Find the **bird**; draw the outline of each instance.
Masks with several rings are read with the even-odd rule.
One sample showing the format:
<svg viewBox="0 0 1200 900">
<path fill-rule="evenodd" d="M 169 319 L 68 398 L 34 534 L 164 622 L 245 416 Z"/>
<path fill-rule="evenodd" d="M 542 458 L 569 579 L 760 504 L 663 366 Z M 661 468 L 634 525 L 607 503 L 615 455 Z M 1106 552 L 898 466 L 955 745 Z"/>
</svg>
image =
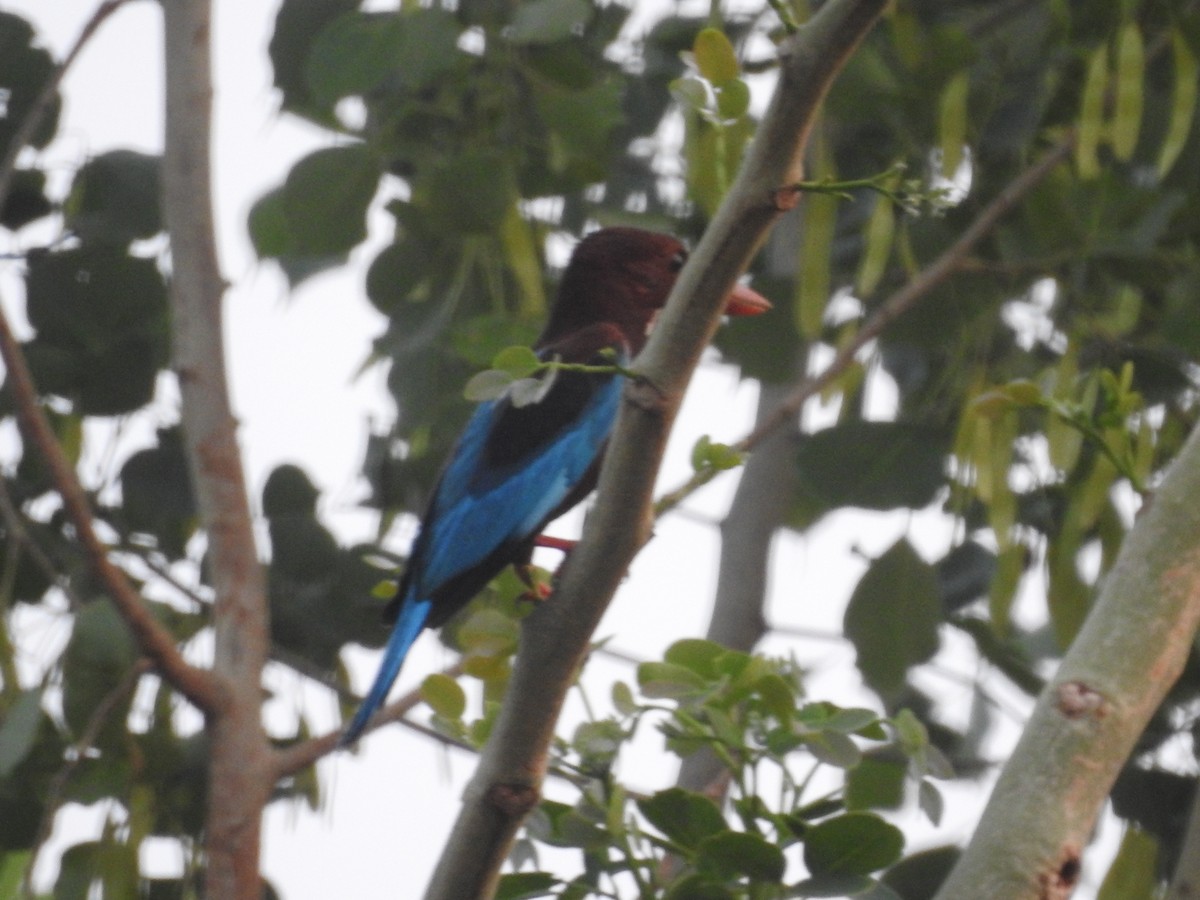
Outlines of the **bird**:
<svg viewBox="0 0 1200 900">
<path fill-rule="evenodd" d="M 481 403 L 470 417 L 435 486 L 386 617 L 395 622 L 374 682 L 340 739 L 343 746 L 355 743 L 385 700 L 414 641 L 424 629 L 441 626 L 508 565 L 527 563 L 543 527 L 585 498 L 595 486 L 606 443 L 616 420 L 622 381 L 614 366 L 627 366 L 642 349 L 689 253 L 674 236 L 630 227 L 606 227 L 588 234 L 577 244 L 564 271 L 546 325 L 532 348 L 541 361 L 604 366 L 606 371 L 577 372 L 548 368 L 537 391 L 518 398 L 514 392 Z M 754 315 L 770 309 L 769 301 L 750 288 L 738 284 L 726 298 L 726 315 Z"/>
</svg>

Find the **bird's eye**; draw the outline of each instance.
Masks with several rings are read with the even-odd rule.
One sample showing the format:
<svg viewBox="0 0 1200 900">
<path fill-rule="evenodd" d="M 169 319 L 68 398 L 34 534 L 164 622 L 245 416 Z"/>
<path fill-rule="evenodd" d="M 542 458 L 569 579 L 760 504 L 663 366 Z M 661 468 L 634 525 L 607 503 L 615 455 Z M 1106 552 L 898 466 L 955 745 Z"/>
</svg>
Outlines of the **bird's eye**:
<svg viewBox="0 0 1200 900">
<path fill-rule="evenodd" d="M 688 257 L 687 250 L 680 250 L 671 257 L 669 264 L 670 271 L 677 274 L 682 268 Z"/>
</svg>

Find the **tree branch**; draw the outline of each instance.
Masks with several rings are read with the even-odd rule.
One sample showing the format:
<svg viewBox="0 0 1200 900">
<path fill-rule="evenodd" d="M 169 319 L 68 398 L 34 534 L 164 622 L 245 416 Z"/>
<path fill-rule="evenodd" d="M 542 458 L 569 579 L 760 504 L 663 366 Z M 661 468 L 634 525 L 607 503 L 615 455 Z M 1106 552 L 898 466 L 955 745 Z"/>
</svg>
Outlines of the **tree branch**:
<svg viewBox="0 0 1200 900">
<path fill-rule="evenodd" d="M 37 391 L 22 351 L 6 315 L 0 307 L 0 353 L 7 370 L 7 385 L 12 394 L 21 433 L 43 460 L 98 579 L 130 627 L 137 642 L 159 672 L 200 709 L 209 712 L 218 709 L 224 700 L 215 682 L 204 671 L 186 663 L 172 636 L 151 614 L 124 573 L 109 560 L 108 551 L 95 532 L 94 520 L 88 499 L 37 400 Z M 37 129 L 69 67 L 101 24 L 127 0 L 106 0 L 97 9 L 62 62 L 47 81 L 13 139 L 0 166 L 0 209 L 7 199 L 18 154 Z"/>
<path fill-rule="evenodd" d="M 1010 183 L 988 204 L 955 242 L 906 284 L 887 298 L 852 338 L 839 348 L 830 362 L 820 373 L 804 380 L 768 415 L 759 420 L 752 431 L 732 446 L 737 451 L 751 451 L 779 428 L 793 421 L 805 403 L 830 385 L 850 367 L 861 350 L 885 331 L 888 326 L 948 278 L 969 264 L 969 254 L 977 243 L 990 233 L 1001 218 L 1069 156 L 1074 146 L 1073 135 L 1055 145 Z M 720 473 L 706 469 L 662 496 L 655 505 L 659 516 L 672 509 Z"/>
<path fill-rule="evenodd" d="M 4 361 L 22 435 L 30 442 L 48 469 L 52 482 L 62 498 L 64 509 L 98 579 L 129 626 L 138 644 L 154 664 L 156 670 L 201 710 L 210 713 L 220 709 L 226 698 L 208 672 L 188 664 L 179 650 L 172 635 L 152 614 L 123 571 L 113 564 L 108 556 L 108 549 L 96 534 L 92 512 L 85 492 L 60 446 L 50 425 L 37 401 L 37 392 L 23 354 L 5 314 L 0 308 L 0 356 Z"/>
<path fill-rule="evenodd" d="M 966 898 L 1066 898 L 1077 881 L 1083 848 L 1088 844 L 1097 813 L 1144 727 L 1182 670 L 1200 619 L 1200 504 L 1200 429 L 1195 429 L 1167 471 L 1157 491 L 1132 528 L 1083 627 L 1040 698 L 1018 744 L 1002 772 L 970 844 L 938 894 L 939 900 Z"/>
<path fill-rule="evenodd" d="M 206 532 L 214 586 L 214 671 L 231 700 L 209 723 L 211 750 L 206 842 L 208 895 L 232 900 L 258 900 L 262 893 L 258 866 L 262 812 L 273 785 L 272 755 L 261 720 L 261 679 L 269 644 L 265 578 L 259 562 L 227 383 L 222 328 L 222 301 L 225 285 L 219 271 L 214 235 L 210 157 L 212 109 L 210 0 L 163 0 L 166 66 L 166 129 L 163 171 L 164 209 L 172 255 L 171 295 L 174 363 L 180 384 L 184 441 L 203 526 Z"/>
<path fill-rule="evenodd" d="M 519 824 L 536 803 L 547 766 L 547 754 L 564 696 L 586 654 L 590 638 L 630 562 L 649 534 L 654 480 L 667 437 L 692 371 L 716 328 L 725 295 L 752 258 L 780 211 L 779 188 L 801 181 L 801 154 L 817 110 L 837 72 L 882 12 L 886 0 L 831 0 L 798 32 L 782 44 L 780 77 L 771 103 L 736 180 L 684 270 L 636 368 L 645 378 L 625 388 L 621 411 L 600 478 L 599 491 L 582 540 L 565 565 L 553 601 L 543 604 L 524 621 L 521 645 L 506 700 L 475 775 L 467 789 L 462 810 L 434 874 L 427 896 L 447 900 L 490 895 Z"/>
<path fill-rule="evenodd" d="M 276 780 L 293 774 L 338 749 L 343 730 L 338 728 L 328 734 L 305 741 L 277 751 L 274 758 Z M 423 701 L 421 690 L 418 686 L 383 708 L 373 718 L 363 734 L 369 733 L 383 726 L 397 722 L 448 745 L 473 752 L 475 748 L 455 741 L 445 735 L 403 717 Z M 464 664 L 460 661 L 445 669 L 442 674 L 455 678 L 463 674 Z M 361 702 L 361 697 L 351 697 L 357 701 Z"/>
<path fill-rule="evenodd" d="M 14 135 L 4 157 L 0 161 L 0 210 L 4 207 L 10 192 L 18 155 L 29 144 L 48 111 L 56 93 L 66 74 L 82 50 L 107 18 L 132 0 L 106 0 L 99 5 L 85 25 L 64 58 L 46 81 Z"/>
</svg>

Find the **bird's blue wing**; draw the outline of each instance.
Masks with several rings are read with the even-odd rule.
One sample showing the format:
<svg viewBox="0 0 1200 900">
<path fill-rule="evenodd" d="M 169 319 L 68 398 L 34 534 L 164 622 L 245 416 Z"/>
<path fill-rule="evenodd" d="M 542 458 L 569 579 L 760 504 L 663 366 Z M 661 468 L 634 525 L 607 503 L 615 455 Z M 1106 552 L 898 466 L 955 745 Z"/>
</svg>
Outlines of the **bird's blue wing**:
<svg viewBox="0 0 1200 900">
<path fill-rule="evenodd" d="M 524 541 L 533 535 L 582 480 L 599 456 L 614 422 L 620 394 L 619 378 L 606 376 L 572 418 L 546 434 L 539 434 L 539 414 L 553 412 L 534 405 L 517 409 L 504 399 L 482 404 L 471 419 L 440 482 L 421 535 L 421 553 L 413 555 L 416 568 L 410 581 L 414 596 L 428 596 L 440 586 L 481 562 L 506 543 Z M 520 446 L 515 452 L 503 446 L 506 431 L 521 430 Z M 553 393 L 544 401 L 553 403 Z"/>
</svg>

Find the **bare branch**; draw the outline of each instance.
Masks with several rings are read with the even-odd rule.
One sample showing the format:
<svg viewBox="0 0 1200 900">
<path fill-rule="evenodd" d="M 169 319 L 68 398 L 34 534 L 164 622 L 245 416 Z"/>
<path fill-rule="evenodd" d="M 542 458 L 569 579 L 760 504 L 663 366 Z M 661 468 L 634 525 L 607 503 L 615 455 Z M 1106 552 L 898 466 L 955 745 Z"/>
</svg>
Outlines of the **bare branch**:
<svg viewBox="0 0 1200 900">
<path fill-rule="evenodd" d="M 997 783 L 971 843 L 937 896 L 942 900 L 983 897 L 1026 898 L 1066 898 L 1074 887 L 1097 814 L 1150 717 L 1182 670 L 1200 620 L 1200 505 L 1200 429 L 1195 429 L 1167 471 L 1160 486 L 1131 529 L 1090 613 L 1055 675 L 1047 685 Z"/>
<path fill-rule="evenodd" d="M 884 332 L 888 326 L 951 276 L 970 265 L 969 255 L 976 244 L 991 232 L 1001 218 L 1070 155 L 1075 139 L 1071 136 L 1056 144 L 1035 163 L 1017 177 L 988 204 L 955 242 L 906 284 L 886 299 L 852 338 L 839 348 L 825 369 L 801 382 L 770 414 L 760 419 L 752 431 L 732 446 L 737 451 L 751 451 L 779 428 L 793 421 L 805 403 L 837 380 L 854 362 L 859 352 Z M 660 515 L 672 509 L 719 473 L 706 469 L 661 497 L 656 504 L 656 514 Z"/>
<path fill-rule="evenodd" d="M 886 0 L 831 0 L 799 31 L 782 44 L 780 76 L 774 97 L 734 184 L 684 270 L 636 368 L 646 380 L 629 384 L 601 476 L 597 499 L 582 540 L 563 568 L 554 598 L 524 620 L 521 645 L 506 700 L 464 800 L 464 805 L 426 895 L 444 900 L 490 895 L 520 822 L 538 800 L 553 734 L 564 696 L 588 650 L 590 637 L 633 557 L 644 542 L 650 527 L 653 484 L 668 434 L 693 368 L 718 324 L 724 296 L 751 259 L 780 212 L 779 187 L 801 181 L 801 157 L 816 111 L 837 72 L 882 12 Z"/>
<path fill-rule="evenodd" d="M 228 390 L 222 327 L 222 302 L 225 285 L 218 266 L 212 205 L 211 150 L 212 89 L 211 70 L 211 0 L 163 0 L 166 62 L 166 128 L 163 173 L 163 202 L 172 255 L 171 297 L 174 362 L 181 388 L 181 413 L 186 451 L 208 547 L 214 582 L 214 671 L 231 699 L 218 716 L 209 716 L 211 747 L 206 843 L 208 895 L 233 900 L 256 900 L 262 894 L 258 867 L 262 812 L 273 785 L 272 753 L 261 721 L 261 679 L 269 644 L 265 577 L 256 551 L 251 515 Z"/>
<path fill-rule="evenodd" d="M 51 480 L 62 497 L 64 508 L 99 580 L 129 626 L 138 644 L 155 665 L 156 670 L 199 708 L 211 714 L 224 704 L 224 697 L 210 674 L 186 662 L 169 631 L 155 619 L 123 571 L 110 562 L 107 547 L 96 534 L 93 515 L 86 495 L 37 400 L 37 392 L 23 354 L 4 313 L 0 308 L 0 352 L 8 371 L 8 380 L 22 434 L 34 447 L 50 473 Z"/>
<path fill-rule="evenodd" d="M 276 751 L 274 764 L 278 778 L 286 777 L 310 765 L 339 748 L 342 729 L 338 728 L 328 734 Z M 475 753 L 475 748 L 457 741 L 432 729 L 404 717 L 422 701 L 421 688 L 416 688 L 403 695 L 379 711 L 373 718 L 363 733 L 369 733 L 383 726 L 397 722 L 447 745 Z M 464 663 L 460 661 L 443 670 L 442 674 L 455 678 L 464 673 Z"/>
</svg>

